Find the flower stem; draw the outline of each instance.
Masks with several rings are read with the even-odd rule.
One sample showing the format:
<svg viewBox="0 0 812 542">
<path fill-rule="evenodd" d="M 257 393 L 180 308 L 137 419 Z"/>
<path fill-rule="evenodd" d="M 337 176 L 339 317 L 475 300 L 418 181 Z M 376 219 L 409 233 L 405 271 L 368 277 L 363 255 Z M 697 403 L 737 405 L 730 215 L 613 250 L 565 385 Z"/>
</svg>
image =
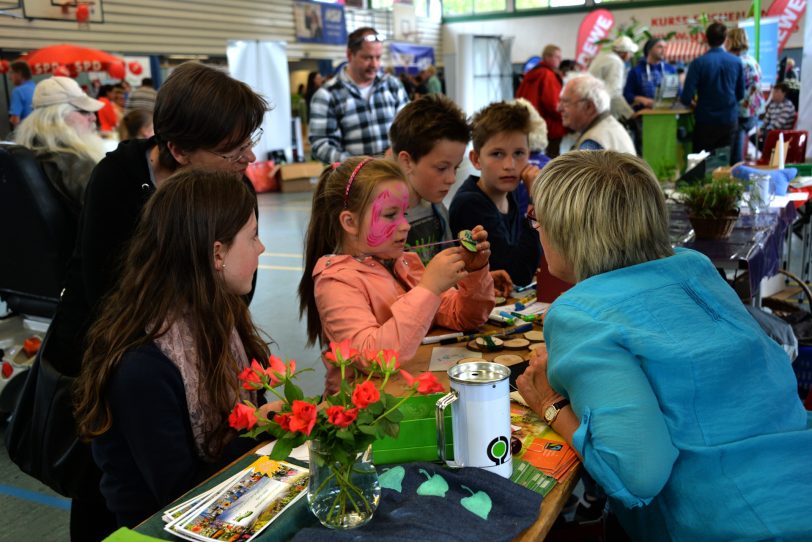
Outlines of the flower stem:
<svg viewBox="0 0 812 542">
<path fill-rule="evenodd" d="M 414 394 L 414 389 L 406 396 L 402 397 L 400 401 L 395 405 L 391 408 L 386 411 L 380 416 L 373 421 L 370 425 L 374 425 L 378 423 L 382 419 L 387 417 L 391 413 L 399 408 L 407 399 L 411 398 Z"/>
</svg>

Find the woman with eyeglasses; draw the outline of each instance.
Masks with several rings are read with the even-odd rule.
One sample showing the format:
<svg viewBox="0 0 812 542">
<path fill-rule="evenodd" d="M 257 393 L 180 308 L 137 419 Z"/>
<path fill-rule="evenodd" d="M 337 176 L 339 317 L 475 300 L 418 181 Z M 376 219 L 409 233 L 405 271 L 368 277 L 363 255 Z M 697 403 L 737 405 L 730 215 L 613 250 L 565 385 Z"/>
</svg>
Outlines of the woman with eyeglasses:
<svg viewBox="0 0 812 542">
<path fill-rule="evenodd" d="M 34 110 L 19 125 L 13 135 L 15 142 L 33 150 L 37 160 L 50 182 L 77 220 L 82 204 L 85 190 L 91 171 L 104 156 L 104 145 L 96 130 L 96 112 L 103 106 L 101 102 L 87 96 L 73 79 L 66 77 L 52 77 L 41 81 L 36 86 L 32 103 Z"/>
<path fill-rule="evenodd" d="M 78 375 L 86 344 L 85 339 L 100 310 L 100 301 L 109 291 L 120 275 L 119 265 L 131 239 L 141 210 L 158 187 L 176 171 L 191 168 L 230 173 L 236 182 L 245 182 L 253 194 L 253 187 L 244 175 L 247 166 L 256 159 L 252 151 L 261 134 L 260 128 L 268 105 L 265 99 L 222 71 L 192 61 L 178 66 L 159 89 L 154 111 L 154 136 L 146 140 L 138 139 L 123 142 L 103 159 L 93 171 L 86 192 L 74 253 L 70 261 L 67 282 L 44 348 L 44 357 L 65 375 Z M 86 494 L 73 499 L 71 514 L 71 539 L 84 541 L 99 540 L 115 529 L 115 520 L 106 509 L 98 487 L 99 473 L 95 470 L 96 478 L 86 480 Z"/>
</svg>

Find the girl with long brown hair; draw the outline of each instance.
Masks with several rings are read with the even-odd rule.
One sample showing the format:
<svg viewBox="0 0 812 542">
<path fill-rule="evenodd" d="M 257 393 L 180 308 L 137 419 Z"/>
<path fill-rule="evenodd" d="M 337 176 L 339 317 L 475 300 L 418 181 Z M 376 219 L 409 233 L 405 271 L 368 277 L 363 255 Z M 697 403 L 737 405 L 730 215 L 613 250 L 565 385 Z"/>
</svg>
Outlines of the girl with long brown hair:
<svg viewBox="0 0 812 542">
<path fill-rule="evenodd" d="M 228 428 L 227 415 L 237 399 L 258 400 L 254 393 L 240 388 L 237 375 L 252 359 L 267 360 L 268 348 L 259 336 L 242 296 L 248 293 L 264 247 L 258 238 L 253 195 L 246 185 L 230 173 L 182 170 L 165 181 L 147 203 L 128 251 L 118 284 L 105 299 L 98 319 L 91 329 L 77 385 L 76 413 L 79 435 L 91 440 L 94 459 L 102 471 L 101 492 L 120 525 L 133 526 L 242 453 L 251 441 L 235 440 L 236 434 Z"/>
</svg>

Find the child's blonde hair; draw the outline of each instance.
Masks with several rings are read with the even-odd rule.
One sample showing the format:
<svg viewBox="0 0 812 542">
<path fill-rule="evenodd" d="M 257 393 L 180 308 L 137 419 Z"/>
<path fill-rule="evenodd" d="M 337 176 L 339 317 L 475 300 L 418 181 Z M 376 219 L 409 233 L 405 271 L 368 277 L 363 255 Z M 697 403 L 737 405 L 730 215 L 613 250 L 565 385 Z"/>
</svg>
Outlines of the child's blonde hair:
<svg viewBox="0 0 812 542">
<path fill-rule="evenodd" d="M 313 271 L 319 258 L 340 251 L 343 230 L 341 226 L 339 217 L 342 211 L 347 210 L 362 218 L 370 202 L 372 193 L 376 185 L 384 181 L 399 180 L 405 183 L 406 179 L 397 164 L 388 160 L 365 157 L 353 157 L 336 166 L 328 166 L 322 172 L 313 198 L 310 222 L 305 236 L 304 255 L 304 274 L 299 284 L 300 316 L 307 315 L 307 325 L 308 345 L 312 345 L 321 338 L 322 327 L 315 301 Z"/>
</svg>

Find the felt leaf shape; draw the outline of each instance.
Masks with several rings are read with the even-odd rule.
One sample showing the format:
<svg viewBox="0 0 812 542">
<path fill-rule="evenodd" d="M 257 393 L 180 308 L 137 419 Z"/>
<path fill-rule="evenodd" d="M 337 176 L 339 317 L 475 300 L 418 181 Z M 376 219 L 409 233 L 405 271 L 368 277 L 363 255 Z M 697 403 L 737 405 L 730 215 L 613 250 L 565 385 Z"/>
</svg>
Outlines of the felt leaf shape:
<svg viewBox="0 0 812 542">
<path fill-rule="evenodd" d="M 380 487 L 393 490 L 402 493 L 402 482 L 405 476 L 405 469 L 401 466 L 397 466 L 393 468 L 388 469 L 379 476 L 379 481 Z"/>
<path fill-rule="evenodd" d="M 473 238 L 472 230 L 461 230 L 458 234 L 458 238 L 462 246 L 471 252 L 477 252 L 476 242 Z"/>
<path fill-rule="evenodd" d="M 448 484 L 442 476 L 438 475 L 429 475 L 429 473 L 423 469 L 418 470 L 427 477 L 427 481 L 423 482 L 417 489 L 416 494 L 423 496 L 433 496 L 444 497 L 449 488 Z"/>
<path fill-rule="evenodd" d="M 464 485 L 460 486 L 472 494 L 471 496 L 461 499 L 460 504 L 467 510 L 485 520 L 487 520 L 492 507 L 492 502 L 487 493 L 480 491 L 474 493 L 471 489 Z"/>
</svg>

